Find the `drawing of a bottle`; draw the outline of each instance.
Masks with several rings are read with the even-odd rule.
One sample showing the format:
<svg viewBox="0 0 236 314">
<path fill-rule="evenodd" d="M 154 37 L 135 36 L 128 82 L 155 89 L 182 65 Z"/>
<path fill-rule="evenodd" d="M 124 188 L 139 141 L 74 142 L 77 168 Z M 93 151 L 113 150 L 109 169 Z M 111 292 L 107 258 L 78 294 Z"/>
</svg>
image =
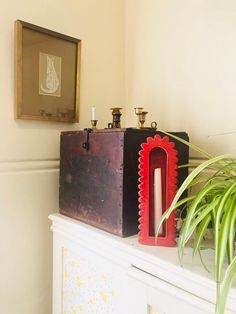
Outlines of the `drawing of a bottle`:
<svg viewBox="0 0 236 314">
<path fill-rule="evenodd" d="M 52 94 L 56 92 L 59 86 L 59 80 L 55 69 L 54 62 L 54 57 L 52 56 L 47 55 L 47 61 L 46 80 L 46 88 L 44 87 L 42 83 L 41 82 L 41 86 L 40 86 L 42 91 L 48 94 Z"/>
</svg>

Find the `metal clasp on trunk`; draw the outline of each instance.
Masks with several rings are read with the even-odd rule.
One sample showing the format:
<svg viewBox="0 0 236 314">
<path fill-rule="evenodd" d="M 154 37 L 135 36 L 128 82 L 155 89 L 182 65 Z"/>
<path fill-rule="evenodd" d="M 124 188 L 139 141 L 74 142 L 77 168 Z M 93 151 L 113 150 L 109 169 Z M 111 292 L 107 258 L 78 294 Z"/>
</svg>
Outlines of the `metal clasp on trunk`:
<svg viewBox="0 0 236 314">
<path fill-rule="evenodd" d="M 88 151 L 89 149 L 89 145 L 90 147 L 89 142 L 89 133 L 91 133 L 92 129 L 90 128 L 85 128 L 84 130 L 86 133 L 86 140 L 87 141 L 83 142 L 82 147 Z"/>
</svg>

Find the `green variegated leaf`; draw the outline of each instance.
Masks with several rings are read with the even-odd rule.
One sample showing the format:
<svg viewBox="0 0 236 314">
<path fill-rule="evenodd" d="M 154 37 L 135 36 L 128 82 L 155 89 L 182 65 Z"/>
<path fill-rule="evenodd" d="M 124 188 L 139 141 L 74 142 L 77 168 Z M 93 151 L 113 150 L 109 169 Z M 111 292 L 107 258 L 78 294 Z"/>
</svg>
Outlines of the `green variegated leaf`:
<svg viewBox="0 0 236 314">
<path fill-rule="evenodd" d="M 198 184 L 202 184 L 206 182 L 208 182 L 208 178 L 206 177 L 202 177 L 198 176 L 194 179 L 193 179 L 191 183 L 190 183 L 188 188 L 190 188 Z"/>
<path fill-rule="evenodd" d="M 189 163 L 187 164 L 183 164 L 178 166 L 178 169 L 187 168 L 195 168 L 200 164 L 198 163 Z"/>
<path fill-rule="evenodd" d="M 236 270 L 236 255 L 228 267 L 219 292 L 219 296 L 217 300 L 216 307 L 216 314 L 223 314 L 224 312 L 225 307 L 227 299 L 228 294 L 233 280 L 235 278 Z"/>
<path fill-rule="evenodd" d="M 201 262 L 205 270 L 209 273 L 210 273 L 210 271 L 207 267 L 206 263 L 204 262 L 201 252 L 200 248 L 198 251 L 200 259 Z"/>
<path fill-rule="evenodd" d="M 228 239 L 228 233 L 230 221 L 230 211 L 225 211 L 223 216 L 219 233 L 219 237 L 215 245 L 216 247 L 216 252 L 217 252 L 215 264 L 216 264 L 216 280 L 217 282 L 221 282 L 222 269 L 224 260 L 225 258 L 226 250 Z"/>
<path fill-rule="evenodd" d="M 218 199 L 214 199 L 216 200 L 214 201 L 206 206 L 205 206 L 204 210 L 202 210 L 200 214 L 196 217 L 189 227 L 188 232 L 186 232 L 185 239 L 183 240 L 185 245 L 192 234 L 193 234 L 194 230 L 196 230 L 198 225 L 204 220 L 206 216 L 210 215 L 210 211 L 211 212 L 213 208 L 215 208 L 218 203 Z"/>
<path fill-rule="evenodd" d="M 163 130 L 158 129 L 158 131 L 166 135 L 175 139 L 184 144 L 188 146 L 199 153 L 205 157 L 209 159 L 213 158 L 213 156 L 204 150 L 193 144 L 189 142 L 184 140 L 184 139 L 177 137 L 179 136 L 175 136 L 175 135 L 170 133 Z"/>
<path fill-rule="evenodd" d="M 201 222 L 198 227 L 197 230 L 195 237 L 194 236 L 193 253 L 192 252 L 193 259 L 194 259 L 198 251 L 200 251 L 200 245 L 201 243 L 208 226 L 211 220 L 211 214 L 209 213 Z"/>
<path fill-rule="evenodd" d="M 234 257 L 235 251 L 234 245 L 235 237 L 236 229 L 235 231 L 236 213 L 236 195 L 234 195 L 234 196 L 231 213 L 230 222 L 228 238 L 227 249 L 228 247 L 228 255 L 229 263 L 231 263 Z"/>
<path fill-rule="evenodd" d="M 195 212 L 198 205 L 206 194 L 208 193 L 216 187 L 219 186 L 220 183 L 216 182 L 209 185 L 200 190 L 200 191 L 196 197 L 195 198 L 191 205 L 188 209 L 187 213 L 186 218 L 183 225 L 181 229 L 180 238 L 178 244 L 179 249 L 180 253 L 180 258 L 183 254 L 183 251 L 185 243 L 187 242 L 186 239 L 188 238 L 188 234 L 191 223 Z M 215 206 L 215 202 L 213 207 L 212 205 L 210 208 L 211 211 Z"/>
<path fill-rule="evenodd" d="M 228 197 L 229 199 L 229 197 L 236 187 L 236 182 L 234 183 L 229 185 L 223 195 L 222 195 L 216 215 L 215 226 L 214 231 L 215 229 L 215 252 L 216 274 L 216 281 L 219 282 L 221 281 L 222 260 L 223 260 L 227 243 L 227 239 L 226 237 L 228 233 L 228 229 L 224 230 L 223 228 L 225 228 L 225 224 L 226 224 L 226 228 L 229 228 L 228 222 L 229 224 L 228 218 L 224 220 L 225 215 L 222 215 L 229 209 L 230 203 Z M 227 215 L 229 211 L 225 214 Z M 224 242 L 224 247 L 223 245 Z"/>
</svg>

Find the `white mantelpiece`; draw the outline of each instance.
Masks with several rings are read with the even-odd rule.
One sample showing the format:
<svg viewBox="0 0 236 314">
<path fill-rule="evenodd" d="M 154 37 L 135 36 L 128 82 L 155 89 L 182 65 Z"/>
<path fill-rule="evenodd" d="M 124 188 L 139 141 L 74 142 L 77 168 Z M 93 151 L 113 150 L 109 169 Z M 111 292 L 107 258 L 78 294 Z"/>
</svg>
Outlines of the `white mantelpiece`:
<svg viewBox="0 0 236 314">
<path fill-rule="evenodd" d="M 215 287 L 212 273 L 207 273 L 199 262 L 192 263 L 191 254 L 191 249 L 185 251 L 184 268 L 180 267 L 176 248 L 155 247 L 140 245 L 137 240 L 137 236 L 126 238 L 121 238 L 102 231 L 80 222 L 59 214 L 51 215 L 54 246 L 53 253 L 53 314 L 77 314 L 81 313 L 88 314 L 164 314 L 185 313 L 197 314 L 214 313 Z M 236 289 L 232 289 L 229 297 L 227 313 L 236 313 Z M 205 250 L 204 254 L 208 264 L 213 265 L 213 254 L 212 250 Z"/>
</svg>

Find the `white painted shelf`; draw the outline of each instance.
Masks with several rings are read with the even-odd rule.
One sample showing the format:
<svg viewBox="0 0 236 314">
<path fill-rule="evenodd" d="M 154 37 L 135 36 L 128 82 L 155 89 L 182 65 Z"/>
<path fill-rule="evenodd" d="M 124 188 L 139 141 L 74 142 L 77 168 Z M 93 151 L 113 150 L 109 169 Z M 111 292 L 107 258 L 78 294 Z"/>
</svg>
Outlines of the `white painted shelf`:
<svg viewBox="0 0 236 314">
<path fill-rule="evenodd" d="M 70 314 L 74 313 L 95 314 L 161 314 L 188 313 L 195 314 L 214 313 L 215 291 L 214 274 L 206 272 L 198 260 L 192 263 L 191 249 L 186 249 L 183 262 L 183 267 L 180 266 L 176 248 L 144 246 L 138 243 L 137 235 L 126 238 L 121 238 L 57 213 L 49 217 L 52 221 L 52 229 L 54 237 L 53 288 L 53 314 Z M 232 287 L 228 300 L 226 313 L 236 313 L 236 289 Z M 214 269 L 214 252 L 209 249 L 204 251 L 203 255 L 210 269 Z"/>
</svg>

